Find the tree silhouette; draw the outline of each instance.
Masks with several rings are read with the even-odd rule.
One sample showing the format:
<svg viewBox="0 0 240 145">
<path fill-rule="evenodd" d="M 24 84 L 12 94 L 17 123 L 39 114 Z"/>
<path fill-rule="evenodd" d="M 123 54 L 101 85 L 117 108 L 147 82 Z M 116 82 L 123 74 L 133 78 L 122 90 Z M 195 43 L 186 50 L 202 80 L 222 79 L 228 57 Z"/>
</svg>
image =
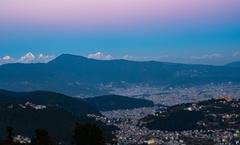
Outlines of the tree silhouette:
<svg viewBox="0 0 240 145">
<path fill-rule="evenodd" d="M 42 129 L 37 129 L 36 128 L 35 133 L 36 138 L 34 140 L 33 138 L 32 144 L 35 145 L 55 145 L 55 144 L 52 140 L 47 131 L 46 131 Z"/>
<path fill-rule="evenodd" d="M 103 135 L 101 129 L 94 124 L 79 124 L 77 123 L 75 127 L 74 132 L 73 138 L 74 142 L 72 142 L 76 145 L 104 145 L 105 143 Z"/>
<path fill-rule="evenodd" d="M 16 145 L 18 144 L 14 144 L 13 139 L 13 128 L 12 127 L 8 127 L 5 129 L 6 133 L 6 139 L 2 140 L 0 140 L 0 145 Z"/>
<path fill-rule="evenodd" d="M 8 127 L 6 128 L 7 138 L 8 140 L 12 141 L 13 137 L 12 138 L 13 134 L 13 128 L 12 127 Z"/>
</svg>

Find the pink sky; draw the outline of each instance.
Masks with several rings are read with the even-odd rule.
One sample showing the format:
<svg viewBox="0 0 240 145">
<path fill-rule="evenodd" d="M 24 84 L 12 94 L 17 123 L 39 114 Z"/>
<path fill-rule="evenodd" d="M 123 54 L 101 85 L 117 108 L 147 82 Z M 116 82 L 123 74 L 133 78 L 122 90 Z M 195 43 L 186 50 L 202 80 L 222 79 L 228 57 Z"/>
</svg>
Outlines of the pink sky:
<svg viewBox="0 0 240 145">
<path fill-rule="evenodd" d="M 60 26 L 64 25 L 71 26 L 80 26 L 84 25 L 93 26 L 98 26 L 105 25 L 103 26 L 122 25 L 135 25 L 139 23 L 147 24 L 156 23 L 168 23 L 190 21 L 188 22 L 218 20 L 223 22 L 228 20 L 237 19 L 237 16 L 240 16 L 238 9 L 240 8 L 240 0 L 83 0 L 13 0 L 0 0 L 0 21 L 8 23 L 19 23 L 39 25 Z"/>
<path fill-rule="evenodd" d="M 193 56 L 196 58 L 205 58 L 205 56 L 213 56 L 210 54 L 223 54 L 228 53 L 228 57 L 219 59 L 211 63 L 223 63 L 233 59 L 231 56 L 239 51 L 240 41 L 240 0 L 83 0 L 0 0 L 0 54 L 12 54 L 19 55 L 27 52 L 40 53 L 50 53 L 55 54 L 68 53 L 87 54 L 95 52 L 102 52 L 113 55 L 123 55 L 127 54 L 131 55 L 154 56 L 170 56 L 172 61 L 176 61 L 173 56 L 187 58 Z"/>
</svg>

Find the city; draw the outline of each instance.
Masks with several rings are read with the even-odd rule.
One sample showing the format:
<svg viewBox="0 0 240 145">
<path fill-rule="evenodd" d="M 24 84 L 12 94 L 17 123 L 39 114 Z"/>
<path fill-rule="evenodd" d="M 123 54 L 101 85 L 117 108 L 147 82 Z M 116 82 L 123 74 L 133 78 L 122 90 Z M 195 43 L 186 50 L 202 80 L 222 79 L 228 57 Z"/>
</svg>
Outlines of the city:
<svg viewBox="0 0 240 145">
<path fill-rule="evenodd" d="M 240 138 L 240 134 L 239 129 L 235 128 L 224 129 L 214 130 L 205 130 L 201 129 L 199 130 L 177 131 L 171 131 L 151 130 L 145 127 L 139 126 L 139 120 L 149 115 L 157 115 L 162 113 L 167 107 L 160 107 L 162 108 L 157 107 L 143 108 L 136 109 L 130 110 L 118 110 L 103 112 L 101 113 L 106 117 L 91 116 L 106 123 L 117 126 L 119 129 L 116 133 L 116 140 L 118 145 L 127 144 L 158 144 L 181 145 L 188 144 L 192 141 L 197 141 L 210 145 L 214 144 L 218 145 L 239 144 Z M 228 89 L 235 89 L 239 86 L 215 87 L 211 86 L 213 87 L 209 89 L 211 89 L 215 91 L 211 92 L 204 90 L 208 93 L 220 95 L 222 93 L 227 96 L 227 91 L 236 92 Z M 238 114 L 220 114 L 219 118 L 226 119 L 230 119 L 231 117 L 235 117 L 239 118 L 240 113 L 238 110 Z M 199 110 L 205 106 L 197 106 L 193 103 L 192 107 L 185 108 L 185 110 L 190 111 Z M 240 102 L 237 104 L 233 103 L 230 105 L 240 109 Z M 206 100 L 211 98 L 200 98 L 201 101 Z M 221 92 L 216 93 L 215 90 L 223 90 Z M 207 125 L 203 122 L 198 122 L 202 125 Z M 216 97 L 216 99 L 222 99 L 217 97 Z M 239 99 L 239 94 L 235 93 L 237 94 Z M 216 116 L 213 113 L 212 116 Z M 225 92 L 224 90 L 228 90 Z"/>
</svg>

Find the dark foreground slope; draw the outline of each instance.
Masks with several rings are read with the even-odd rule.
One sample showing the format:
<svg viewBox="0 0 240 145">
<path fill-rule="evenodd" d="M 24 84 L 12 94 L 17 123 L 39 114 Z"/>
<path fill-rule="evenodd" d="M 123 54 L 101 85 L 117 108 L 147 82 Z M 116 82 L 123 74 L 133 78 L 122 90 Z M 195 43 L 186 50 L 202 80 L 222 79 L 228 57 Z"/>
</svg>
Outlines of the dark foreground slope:
<svg viewBox="0 0 240 145">
<path fill-rule="evenodd" d="M 108 111 L 122 109 L 131 109 L 145 107 L 153 107 L 154 105 L 152 101 L 150 101 L 142 99 L 137 99 L 123 96 L 113 95 L 107 95 L 105 96 L 101 96 L 90 98 L 86 98 L 86 101 L 90 104 L 97 108 L 98 110 L 103 111 Z"/>
<path fill-rule="evenodd" d="M 72 130 L 73 129 L 75 124 L 78 120 L 78 118 L 67 111 L 63 109 L 55 107 L 48 107 L 45 109 L 41 110 L 37 110 L 29 107 L 25 108 L 20 107 L 18 104 L 9 104 L 7 105 L 0 105 L 0 135 L 3 136 L 5 131 L 6 127 L 10 127 L 14 128 L 14 132 L 16 135 L 19 134 L 26 136 L 33 136 L 34 134 L 35 129 L 41 128 L 47 130 L 51 136 L 52 136 L 58 140 L 65 141 L 70 140 L 70 138 L 69 134 L 71 134 Z"/>
<path fill-rule="evenodd" d="M 235 100 L 229 101 L 222 99 L 212 99 L 214 100 L 202 101 L 204 102 L 193 103 L 178 105 L 170 107 L 166 110 L 144 118 L 140 122 L 140 124 L 154 130 L 178 131 L 189 130 L 195 130 L 200 129 L 207 130 L 232 129 L 240 129 L 240 101 Z"/>
<path fill-rule="evenodd" d="M 0 93 L 0 137 L 6 134 L 4 134 L 6 127 L 10 127 L 14 128 L 14 133 L 15 135 L 19 134 L 31 137 L 34 135 L 34 130 L 39 128 L 47 130 L 52 137 L 58 141 L 64 142 L 67 144 L 71 142 L 72 133 L 76 123 L 89 123 L 96 124 L 101 128 L 104 133 L 105 137 L 109 142 L 113 137 L 112 131 L 116 130 L 117 128 L 113 126 L 109 126 L 99 121 L 97 121 L 93 118 L 89 118 L 88 115 L 89 114 L 101 115 L 95 108 L 89 105 L 84 101 L 80 99 L 74 98 L 69 97 L 61 94 L 41 91 L 26 93 L 28 92 L 20 93 L 1 90 Z"/>
<path fill-rule="evenodd" d="M 59 92 L 70 95 L 98 95 L 105 94 L 109 91 L 103 87 L 103 84 L 112 84 L 116 86 L 124 82 L 128 84 L 148 84 L 149 86 L 184 85 L 193 85 L 211 83 L 237 82 L 238 84 L 240 81 L 240 68 L 232 67 L 227 65 L 223 66 L 193 65 L 150 61 L 146 62 L 141 62 L 122 60 L 112 60 L 106 61 L 90 59 L 84 57 L 65 54 L 58 57 L 54 60 L 46 64 L 8 64 L 0 66 L 0 88 L 21 91 L 44 90 L 48 90 L 56 92 Z"/>
</svg>

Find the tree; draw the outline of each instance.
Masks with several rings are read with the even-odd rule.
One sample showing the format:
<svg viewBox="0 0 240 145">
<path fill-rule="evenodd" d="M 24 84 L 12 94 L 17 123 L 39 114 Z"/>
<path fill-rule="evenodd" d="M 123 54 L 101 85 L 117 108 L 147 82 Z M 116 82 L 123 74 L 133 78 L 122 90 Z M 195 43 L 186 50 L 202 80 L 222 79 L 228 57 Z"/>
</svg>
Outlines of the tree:
<svg viewBox="0 0 240 145">
<path fill-rule="evenodd" d="M 6 128 L 7 138 L 8 140 L 12 141 L 13 137 L 12 138 L 13 134 L 13 128 L 12 127 L 8 127 Z"/>
<path fill-rule="evenodd" d="M 5 129 L 6 133 L 6 139 L 2 140 L 0 140 L 0 145 L 15 145 L 13 141 L 13 128 L 12 127 L 8 127 Z"/>
<path fill-rule="evenodd" d="M 55 144 L 52 140 L 47 131 L 46 131 L 42 129 L 37 129 L 36 128 L 35 133 L 36 138 L 34 140 L 33 138 L 32 144 L 35 145 L 55 145 Z"/>
<path fill-rule="evenodd" d="M 75 127 L 74 132 L 73 138 L 74 142 L 75 145 L 104 145 L 105 143 L 102 131 L 101 130 L 101 129 L 94 124 L 79 124 L 77 123 Z"/>
</svg>

